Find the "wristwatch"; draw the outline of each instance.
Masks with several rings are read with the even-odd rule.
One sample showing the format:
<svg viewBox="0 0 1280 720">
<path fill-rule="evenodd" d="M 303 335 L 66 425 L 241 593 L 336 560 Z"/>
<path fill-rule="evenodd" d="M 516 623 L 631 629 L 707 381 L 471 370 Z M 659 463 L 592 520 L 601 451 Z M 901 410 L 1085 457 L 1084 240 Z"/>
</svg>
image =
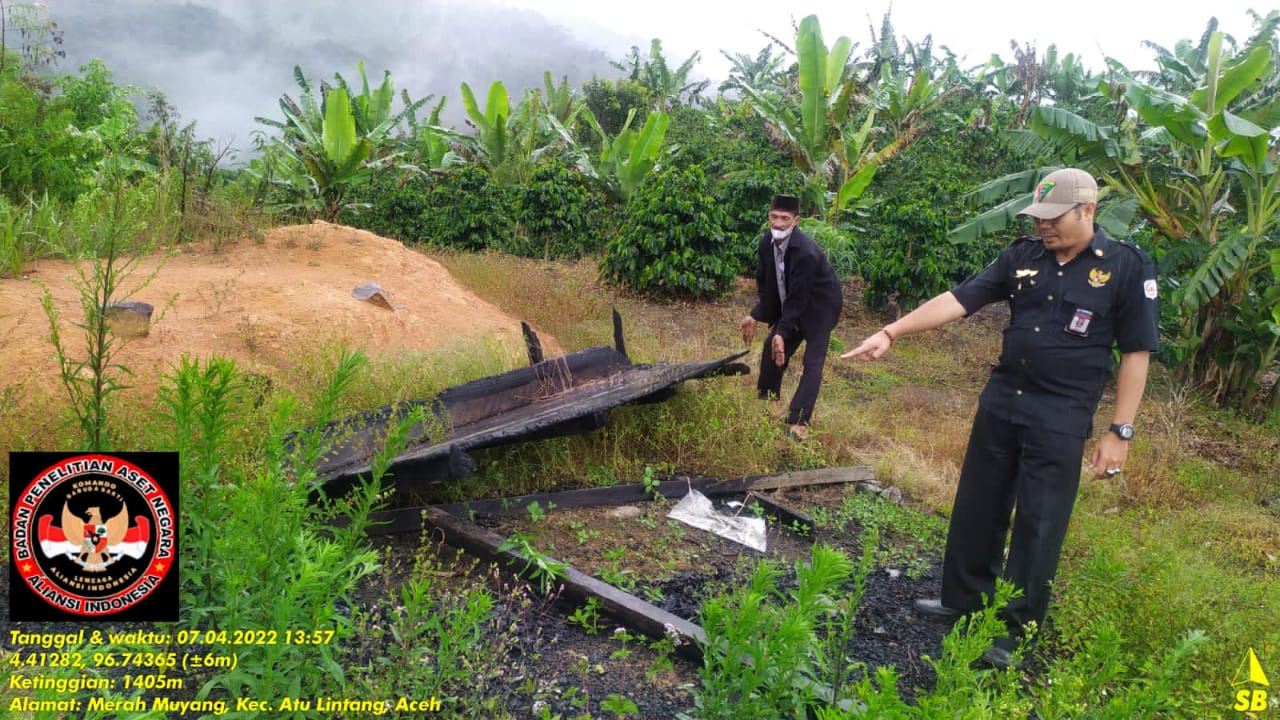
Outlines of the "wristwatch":
<svg viewBox="0 0 1280 720">
<path fill-rule="evenodd" d="M 1124 441 L 1131 441 L 1135 433 L 1134 425 L 1127 423 L 1122 424 L 1112 424 L 1109 429 L 1109 430 L 1117 435 Z"/>
</svg>

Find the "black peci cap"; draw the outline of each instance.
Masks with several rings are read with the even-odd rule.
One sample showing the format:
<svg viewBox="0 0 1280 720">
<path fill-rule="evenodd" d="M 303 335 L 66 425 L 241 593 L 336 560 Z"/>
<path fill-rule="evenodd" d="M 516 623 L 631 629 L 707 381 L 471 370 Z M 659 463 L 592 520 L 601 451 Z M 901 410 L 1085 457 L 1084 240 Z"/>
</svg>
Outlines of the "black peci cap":
<svg viewBox="0 0 1280 720">
<path fill-rule="evenodd" d="M 770 210 L 775 210 L 787 212 L 794 214 L 799 214 L 800 206 L 800 201 L 798 197 L 789 195 L 778 194 L 773 196 L 770 208 Z"/>
</svg>

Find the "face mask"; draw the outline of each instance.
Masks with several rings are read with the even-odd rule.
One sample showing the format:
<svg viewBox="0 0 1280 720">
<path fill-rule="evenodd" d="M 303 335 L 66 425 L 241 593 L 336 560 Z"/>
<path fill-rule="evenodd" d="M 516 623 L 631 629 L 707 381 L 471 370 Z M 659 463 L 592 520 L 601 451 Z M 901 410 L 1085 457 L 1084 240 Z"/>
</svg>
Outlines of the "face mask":
<svg viewBox="0 0 1280 720">
<path fill-rule="evenodd" d="M 772 237 L 776 241 L 781 241 L 787 238 L 792 233 L 792 228 L 789 227 L 783 230 L 775 229 L 771 228 Z"/>
</svg>

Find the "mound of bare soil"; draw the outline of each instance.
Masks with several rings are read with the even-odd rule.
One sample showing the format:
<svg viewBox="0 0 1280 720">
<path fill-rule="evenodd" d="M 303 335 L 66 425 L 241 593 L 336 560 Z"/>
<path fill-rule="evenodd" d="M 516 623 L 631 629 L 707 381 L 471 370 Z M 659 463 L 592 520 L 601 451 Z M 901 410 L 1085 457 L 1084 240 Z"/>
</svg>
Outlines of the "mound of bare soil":
<svg viewBox="0 0 1280 720">
<path fill-rule="evenodd" d="M 203 358 L 215 354 L 235 360 L 244 367 L 268 374 L 297 362 L 299 353 L 331 340 L 371 353 L 429 352 L 484 339 L 495 340 L 517 357 L 524 354 L 519 321 L 459 285 L 442 265 L 399 242 L 348 227 L 318 222 L 269 230 L 261 239 L 246 238 L 216 247 L 193 245 L 169 256 L 157 255 L 140 259 L 120 286 L 129 295 L 115 298 L 146 302 L 155 308 L 149 333 L 127 340 L 114 360 L 135 372 L 134 385 L 144 389 L 154 386 L 158 377 L 183 355 Z M 84 321 L 74 265 L 42 259 L 24 277 L 0 279 L 0 367 L 5 369 L 5 384 L 48 386 L 57 380 L 57 367 L 49 341 L 49 322 L 40 302 L 46 286 L 61 319 L 61 331 L 73 357 L 82 351 L 83 340 L 70 324 Z M 352 291 L 375 282 L 383 292 L 369 300 L 358 299 Z M 539 333 L 548 356 L 562 353 L 554 337 Z"/>
</svg>

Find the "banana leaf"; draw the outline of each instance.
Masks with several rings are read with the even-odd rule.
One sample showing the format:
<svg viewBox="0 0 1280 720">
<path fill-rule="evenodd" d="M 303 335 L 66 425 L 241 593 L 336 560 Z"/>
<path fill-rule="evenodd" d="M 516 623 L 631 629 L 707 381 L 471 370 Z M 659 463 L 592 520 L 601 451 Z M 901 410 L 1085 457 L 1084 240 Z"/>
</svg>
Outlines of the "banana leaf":
<svg viewBox="0 0 1280 720">
<path fill-rule="evenodd" d="M 1219 154 L 1225 157 L 1236 157 L 1254 171 L 1262 171 L 1267 163 L 1271 136 L 1267 131 L 1251 122 L 1224 110 L 1209 121 L 1210 136 L 1217 142 Z"/>
<path fill-rule="evenodd" d="M 345 90 L 341 88 L 333 88 L 326 99 L 326 108 L 322 142 L 326 157 L 335 165 L 345 165 L 357 147 L 355 120 L 352 114 L 349 99 Z"/>
<path fill-rule="evenodd" d="M 801 144 L 805 153 L 816 165 L 822 149 L 826 147 L 826 137 L 829 126 L 826 115 L 827 101 L 826 95 L 827 49 L 823 40 L 818 18 L 812 15 L 802 19 L 798 32 L 796 50 L 799 67 L 798 83 L 801 93 L 801 115 L 802 137 Z"/>
<path fill-rule="evenodd" d="M 1271 49 L 1263 44 L 1249 49 L 1245 55 L 1224 70 L 1220 77 L 1215 78 L 1216 82 L 1212 107 L 1207 107 L 1211 85 L 1207 84 L 1193 92 L 1189 99 L 1192 104 L 1204 110 L 1207 115 L 1216 115 L 1220 113 L 1243 92 L 1247 90 L 1261 78 L 1268 74 L 1272 61 Z"/>
<path fill-rule="evenodd" d="M 1019 212 L 1032 203 L 1030 193 L 1017 196 L 990 209 L 951 230 L 947 236 L 950 243 L 958 245 L 976 241 L 985 236 L 1001 232 L 1014 222 Z"/>
</svg>

